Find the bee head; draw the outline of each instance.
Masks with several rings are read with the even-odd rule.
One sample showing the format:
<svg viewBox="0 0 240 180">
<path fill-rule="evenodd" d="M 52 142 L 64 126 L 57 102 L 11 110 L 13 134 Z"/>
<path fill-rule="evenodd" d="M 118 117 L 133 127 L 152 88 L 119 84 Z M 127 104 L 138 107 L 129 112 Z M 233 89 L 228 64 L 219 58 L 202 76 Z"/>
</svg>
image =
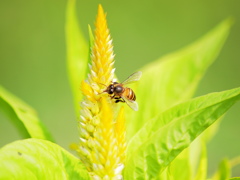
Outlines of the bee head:
<svg viewBox="0 0 240 180">
<path fill-rule="evenodd" d="M 112 84 L 110 85 L 109 85 L 108 89 L 108 93 L 111 94 L 115 93 L 114 92 L 114 85 Z"/>
</svg>

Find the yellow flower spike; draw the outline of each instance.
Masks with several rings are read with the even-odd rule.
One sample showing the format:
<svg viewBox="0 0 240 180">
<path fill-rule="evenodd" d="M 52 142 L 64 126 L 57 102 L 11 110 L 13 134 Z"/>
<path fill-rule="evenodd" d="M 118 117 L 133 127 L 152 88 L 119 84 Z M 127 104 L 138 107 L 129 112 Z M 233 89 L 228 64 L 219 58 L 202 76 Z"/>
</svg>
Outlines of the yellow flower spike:
<svg viewBox="0 0 240 180">
<path fill-rule="evenodd" d="M 119 155 L 121 162 L 124 162 L 125 160 L 126 142 L 125 139 L 126 134 L 125 123 L 125 118 L 124 107 L 122 106 L 117 118 L 115 126 L 116 136 L 118 144 L 119 150 Z"/>
<path fill-rule="evenodd" d="M 84 99 L 81 103 L 81 107 L 79 124 L 80 138 L 80 142 L 77 149 L 74 147 L 78 153 L 82 162 L 84 163 L 93 179 L 122 179 L 122 170 L 124 166 L 125 150 L 126 149 L 125 140 L 124 112 L 123 107 L 120 111 L 119 115 L 118 115 L 114 101 L 107 95 L 109 94 L 103 92 L 113 79 L 114 75 L 114 70 L 113 66 L 114 62 L 114 58 L 112 42 L 107 25 L 106 16 L 101 5 L 99 5 L 97 18 L 95 24 L 96 28 L 95 33 L 95 40 L 91 55 L 91 63 L 88 78 L 84 81 L 82 81 L 81 90 L 84 96 Z"/>
<path fill-rule="evenodd" d="M 93 98 L 94 94 L 94 92 L 92 88 L 89 84 L 84 81 L 82 81 L 81 88 L 82 94 L 86 97 L 91 101 L 92 101 L 96 100 Z"/>
</svg>

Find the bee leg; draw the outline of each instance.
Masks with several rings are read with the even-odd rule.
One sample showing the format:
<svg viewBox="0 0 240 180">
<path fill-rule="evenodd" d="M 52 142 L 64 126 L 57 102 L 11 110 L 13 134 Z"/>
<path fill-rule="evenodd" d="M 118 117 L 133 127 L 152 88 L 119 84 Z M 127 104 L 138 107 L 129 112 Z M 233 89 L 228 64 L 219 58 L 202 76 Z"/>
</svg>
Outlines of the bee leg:
<svg viewBox="0 0 240 180">
<path fill-rule="evenodd" d="M 118 99 L 118 100 L 115 101 L 115 103 L 122 102 L 124 101 Z"/>
<path fill-rule="evenodd" d="M 115 100 L 115 94 L 112 95 L 114 96 L 110 96 L 112 100 L 114 98 Z"/>
<path fill-rule="evenodd" d="M 121 98 L 121 97 L 117 97 L 114 99 L 116 99 L 115 103 L 121 102 L 125 102 L 124 99 Z"/>
</svg>

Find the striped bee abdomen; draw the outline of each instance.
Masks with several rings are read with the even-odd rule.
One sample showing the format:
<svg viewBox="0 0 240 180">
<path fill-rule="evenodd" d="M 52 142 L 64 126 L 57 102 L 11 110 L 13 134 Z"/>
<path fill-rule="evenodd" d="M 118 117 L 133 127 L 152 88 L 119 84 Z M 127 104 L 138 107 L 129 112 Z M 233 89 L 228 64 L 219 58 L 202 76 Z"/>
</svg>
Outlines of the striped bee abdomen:
<svg viewBox="0 0 240 180">
<path fill-rule="evenodd" d="M 132 89 L 131 89 L 127 87 L 125 87 L 125 92 L 124 92 L 126 96 L 129 100 L 135 101 L 136 100 L 136 96 Z"/>
</svg>

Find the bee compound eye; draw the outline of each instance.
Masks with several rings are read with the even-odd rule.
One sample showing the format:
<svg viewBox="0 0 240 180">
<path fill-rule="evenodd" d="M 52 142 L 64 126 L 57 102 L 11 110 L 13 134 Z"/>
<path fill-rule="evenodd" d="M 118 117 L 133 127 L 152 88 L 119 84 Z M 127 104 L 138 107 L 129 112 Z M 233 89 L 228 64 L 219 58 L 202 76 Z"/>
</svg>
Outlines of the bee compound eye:
<svg viewBox="0 0 240 180">
<path fill-rule="evenodd" d="M 110 89 L 109 94 L 113 94 L 114 93 L 114 89 Z"/>
</svg>

